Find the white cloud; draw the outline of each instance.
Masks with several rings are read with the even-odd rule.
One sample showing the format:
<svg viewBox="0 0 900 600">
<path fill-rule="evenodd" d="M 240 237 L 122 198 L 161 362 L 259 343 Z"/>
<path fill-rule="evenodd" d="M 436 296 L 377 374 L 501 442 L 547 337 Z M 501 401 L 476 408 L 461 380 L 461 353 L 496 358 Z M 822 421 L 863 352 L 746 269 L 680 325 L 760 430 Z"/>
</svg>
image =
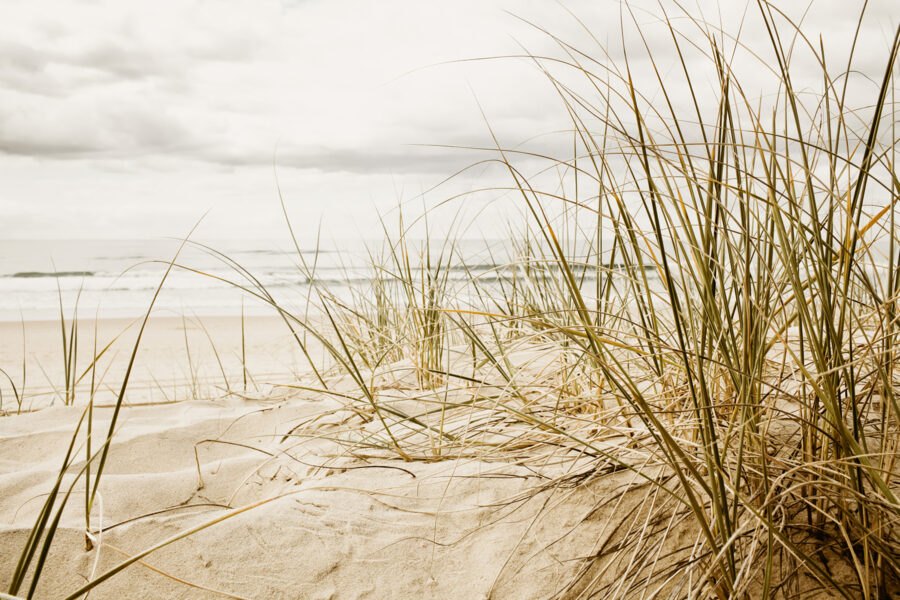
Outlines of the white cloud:
<svg viewBox="0 0 900 600">
<path fill-rule="evenodd" d="M 490 145 L 476 97 L 503 143 L 510 144 L 566 127 L 565 114 L 551 87 L 526 59 L 439 64 L 445 61 L 522 53 L 520 45 L 537 54 L 561 55 L 555 41 L 503 11 L 512 11 L 597 55 L 595 42 L 558 3 L 547 0 L 459 0 L 450 4 L 411 0 L 197 1 L 140 2 L 120 0 L 27 2 L 8 0 L 0 30 L 0 208 L 15 225 L 0 235 L 71 235 L 73 221 L 83 235 L 122 236 L 166 233 L 167 222 L 190 220 L 210 207 L 235 206 L 244 198 L 272 200 L 271 161 L 277 148 L 280 168 L 297 172 L 285 182 L 295 197 L 333 198 L 310 212 L 328 213 L 330 206 L 368 206 L 370 195 L 392 203 L 395 186 L 418 191 L 479 156 L 410 144 Z M 619 58 L 620 2 L 575 0 L 566 3 Z M 838 40 L 828 51 L 840 60 L 856 9 L 836 0 L 821 0 L 807 18 L 810 27 Z M 859 63 L 875 70 L 897 16 L 890 0 L 873 1 Z M 674 62 L 665 29 L 657 23 L 658 5 L 650 0 L 630 3 L 660 64 L 668 70 Z M 721 22 L 734 31 L 744 5 L 703 1 L 703 15 Z M 630 32 L 626 49 L 640 71 L 641 40 Z M 248 226 L 246 217 L 234 216 L 229 227 L 239 233 Z M 680 13 L 671 1 L 666 3 L 672 17 Z"/>
</svg>

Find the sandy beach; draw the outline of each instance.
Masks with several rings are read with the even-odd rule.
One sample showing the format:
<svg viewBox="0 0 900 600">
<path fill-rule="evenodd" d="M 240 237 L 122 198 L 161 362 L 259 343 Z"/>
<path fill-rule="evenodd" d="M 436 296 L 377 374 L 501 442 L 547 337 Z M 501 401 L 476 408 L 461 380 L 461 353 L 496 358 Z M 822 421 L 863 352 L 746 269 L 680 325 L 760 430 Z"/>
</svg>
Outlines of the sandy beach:
<svg viewBox="0 0 900 600">
<path fill-rule="evenodd" d="M 282 318 L 250 316 L 241 321 L 241 317 L 176 317 L 163 315 L 151 317 L 144 331 L 128 386 L 126 401 L 130 404 L 160 403 L 194 399 L 217 399 L 233 393 L 252 396 L 278 383 L 292 382 L 310 367 L 291 331 Z M 30 411 L 65 402 L 65 372 L 61 325 L 58 321 L 0 321 L 0 368 L 10 375 L 22 399 L 21 411 Z M 75 403 L 83 405 L 90 399 L 93 376 L 95 403 L 101 405 L 114 401 L 118 393 L 143 319 L 102 319 L 81 321 L 77 325 L 78 350 L 72 372 L 77 383 L 74 387 Z M 0 383 L 4 412 L 17 412 L 19 408 L 9 380 L 3 379 Z M 322 359 L 321 346 L 307 336 L 308 351 L 318 359 Z M 96 332 L 96 354 L 101 354 L 94 373 L 92 366 Z M 71 339 L 69 322 L 65 334 Z M 302 342 L 302 329 L 296 328 Z"/>
<path fill-rule="evenodd" d="M 140 353 L 137 399 L 122 407 L 99 492 L 86 525 L 84 479 L 75 481 L 36 592 L 37 597 L 61 598 L 141 551 L 205 523 L 220 522 L 158 550 L 91 591 L 90 598 L 160 597 L 181 598 L 529 598 L 550 596 L 577 581 L 584 551 L 615 532 L 611 525 L 618 510 L 635 510 L 640 486 L 633 472 L 594 473 L 593 462 L 551 453 L 525 461 L 466 451 L 458 458 L 397 460 L 385 451 L 356 445 L 378 431 L 351 398 L 360 396 L 344 375 L 329 378 L 330 393 L 316 393 L 262 383 L 283 376 L 296 386 L 307 380 L 292 371 L 300 360 L 284 337 L 281 320 L 253 319 L 245 324 L 252 335 L 247 362 L 272 368 L 250 394 L 227 394 L 221 383 L 204 385 L 202 398 L 194 398 L 191 378 L 179 373 L 166 381 L 161 374 L 185 365 L 182 320 L 153 319 Z M 7 580 L 57 474 L 85 408 L 79 388 L 74 407 L 57 405 L 0 419 L 0 577 Z M 382 400 L 413 412 L 427 406 L 415 396 L 408 365 L 399 365 L 390 383 L 383 381 Z M 26 323 L 29 361 L 53 364 L 58 323 Z M 234 356 L 240 345 L 233 318 L 204 320 L 230 373 L 241 365 Z M 99 397 L 92 416 L 94 430 L 105 434 L 113 408 Z M 76 438 L 69 473 L 76 473 L 85 465 L 84 425 Z M 101 336 L 119 332 L 127 322 L 100 322 Z M 196 368 L 211 368 L 209 352 L 193 359 Z M 11 336 L 21 325 L 7 322 L 2 330 Z M 109 369 L 108 382 L 117 381 L 121 366 Z M 597 480 L 574 488 L 572 482 L 586 478 Z M 3 358 L 14 363 L 22 357 L 8 352 Z"/>
</svg>

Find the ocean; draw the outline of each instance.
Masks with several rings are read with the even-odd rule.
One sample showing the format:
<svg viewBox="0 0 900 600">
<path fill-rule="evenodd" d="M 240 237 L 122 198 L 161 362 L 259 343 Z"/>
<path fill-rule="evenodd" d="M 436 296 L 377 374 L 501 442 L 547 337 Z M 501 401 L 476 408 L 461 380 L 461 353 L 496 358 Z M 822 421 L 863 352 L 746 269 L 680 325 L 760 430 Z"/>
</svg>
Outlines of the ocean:
<svg viewBox="0 0 900 600">
<path fill-rule="evenodd" d="M 315 267 L 314 278 L 338 298 L 349 301 L 352 289 L 365 294 L 374 275 L 373 259 L 383 242 L 355 239 L 322 244 L 320 249 L 301 247 L 299 254 L 290 241 L 223 240 L 187 245 L 178 257 L 178 266 L 172 269 L 153 308 L 156 316 L 267 316 L 276 314 L 270 305 L 233 284 L 254 288 L 259 282 L 280 306 L 296 314 L 306 313 L 310 287 L 303 264 Z M 77 313 L 80 318 L 135 318 L 145 313 L 168 265 L 180 245 L 180 239 L 147 240 L 0 240 L 0 321 L 56 320 L 63 314 L 67 320 Z M 491 287 L 502 273 L 507 277 L 515 246 L 506 240 L 457 240 L 447 288 L 453 295 L 468 294 L 467 284 L 474 276 L 480 287 Z M 882 249 L 874 259 L 877 265 L 870 276 L 885 277 L 883 270 L 892 265 Z M 586 298 L 592 296 L 595 269 L 588 268 L 580 278 Z M 415 275 L 421 243 L 409 242 L 409 257 Z M 646 276 L 659 283 L 655 267 L 647 266 Z M 440 252 L 440 246 L 432 244 L 432 263 Z M 397 268 L 387 262 L 388 278 Z"/>
<path fill-rule="evenodd" d="M 146 311 L 166 269 L 181 243 L 177 240 L 0 240 L 0 321 L 59 319 L 61 305 L 67 319 L 77 310 L 79 317 L 123 318 L 139 316 Z M 196 245 L 185 247 L 177 262 L 185 268 L 173 268 L 155 304 L 154 314 L 216 316 L 267 314 L 272 313 L 263 303 L 222 280 L 247 283 L 229 260 L 251 272 L 281 302 L 299 301 L 306 280 L 298 266 L 297 252 L 264 240 L 210 242 L 211 251 Z M 352 253 L 339 257 L 335 251 L 319 251 L 317 272 L 324 278 L 338 278 L 353 271 L 353 266 L 345 264 Z M 316 252 L 303 251 L 303 259 L 316 260 Z"/>
<path fill-rule="evenodd" d="M 154 240 L 0 240 L 0 321 L 58 320 L 61 309 L 67 319 L 77 312 L 80 318 L 133 318 L 145 313 L 167 267 L 179 246 L 180 240 L 158 239 Z M 319 250 L 301 247 L 299 255 L 290 241 L 277 243 L 269 240 L 221 240 L 209 242 L 205 246 L 189 245 L 179 255 L 178 266 L 172 270 L 154 306 L 154 314 L 168 316 L 237 316 L 244 312 L 247 316 L 275 314 L 267 304 L 226 281 L 252 286 L 239 269 L 244 269 L 261 283 L 283 307 L 303 311 L 310 286 L 301 263 L 315 264 L 315 278 L 339 295 L 351 286 L 363 286 L 372 278 L 373 270 L 367 249 L 380 244 L 358 240 L 343 240 Z M 486 241 L 459 242 L 458 253 L 466 258 L 463 262 L 482 272 L 492 269 L 494 257 L 485 253 Z M 461 263 L 454 268 L 453 276 L 461 281 L 469 276 Z"/>
</svg>

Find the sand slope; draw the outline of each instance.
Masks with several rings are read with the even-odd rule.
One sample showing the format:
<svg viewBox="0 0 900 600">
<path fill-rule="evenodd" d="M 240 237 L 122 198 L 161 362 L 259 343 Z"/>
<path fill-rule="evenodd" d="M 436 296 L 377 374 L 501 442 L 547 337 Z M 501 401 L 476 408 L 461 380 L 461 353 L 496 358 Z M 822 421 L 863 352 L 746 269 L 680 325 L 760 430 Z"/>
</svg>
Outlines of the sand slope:
<svg viewBox="0 0 900 600">
<path fill-rule="evenodd" d="M 334 400 L 292 397 L 273 402 L 244 401 L 190 402 L 124 409 L 101 487 L 102 501 L 93 507 L 92 528 L 101 544 L 85 551 L 83 483 L 77 483 L 36 595 L 42 598 L 61 598 L 125 558 L 185 529 L 260 501 L 270 501 L 151 554 L 144 563 L 169 575 L 135 564 L 93 590 L 90 598 L 307 598 L 542 598 L 558 593 L 581 567 L 583 558 L 609 531 L 608 516 L 622 507 L 621 486 L 634 479 L 628 472 L 608 475 L 599 486 L 553 487 L 540 493 L 541 485 L 562 474 L 559 466 L 524 466 L 470 459 L 404 463 L 398 460 L 334 459 L 341 452 L 328 439 L 298 440 L 282 435 L 309 417 L 335 408 Z M 0 420 L 0 581 L 7 582 L 45 494 L 51 487 L 82 408 L 56 408 Z M 105 432 L 111 410 L 101 410 L 95 415 L 95 428 Z M 336 424 L 323 418 L 315 425 L 325 438 Z M 619 501 L 604 504 L 604 495 Z"/>
</svg>

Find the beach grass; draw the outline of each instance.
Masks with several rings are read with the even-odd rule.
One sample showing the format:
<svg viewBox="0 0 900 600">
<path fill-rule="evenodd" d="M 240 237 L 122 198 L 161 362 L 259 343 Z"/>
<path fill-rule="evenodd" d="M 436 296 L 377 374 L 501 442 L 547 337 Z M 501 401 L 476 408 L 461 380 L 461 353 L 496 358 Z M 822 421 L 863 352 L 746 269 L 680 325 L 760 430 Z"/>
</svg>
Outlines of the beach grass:
<svg viewBox="0 0 900 600">
<path fill-rule="evenodd" d="M 509 185 L 481 192 L 515 197 L 528 217 L 485 270 L 466 264 L 453 237 L 415 241 L 401 217 L 395 236 L 385 224 L 385 249 L 370 252 L 372 276 L 359 284 L 348 270 L 346 293 L 316 279 L 316 269 L 296 247 L 307 288 L 304 313 L 282 307 L 251 272 L 214 249 L 207 249 L 235 269 L 234 285 L 279 313 L 311 366 L 314 382 L 295 387 L 341 398 L 346 412 L 365 419 L 368 427 L 331 436 L 347 456 L 431 462 L 469 458 L 537 466 L 549 460 L 572 465 L 565 475 L 535 485 L 533 492 L 591 483 L 623 471 L 634 473 L 642 501 L 622 511 L 608 535 L 583 551 L 571 578 L 556 591 L 559 598 L 887 598 L 900 593 L 900 405 L 897 398 L 900 264 L 895 204 L 898 197 L 894 91 L 900 30 L 886 46 L 878 80 L 853 77 L 853 57 L 834 67 L 823 39 L 813 39 L 774 6 L 761 1 L 756 11 L 769 38 L 762 43 L 736 39 L 688 14 L 659 16 L 668 45 L 666 71 L 638 25 L 632 32 L 646 53 L 617 60 L 604 47 L 578 48 L 546 32 L 563 57 L 527 55 L 557 93 L 571 124 L 572 155 L 539 155 L 508 147 L 492 133 L 491 161 L 507 172 Z M 61 487 L 71 461 L 68 455 L 6 591 L 32 598 L 68 492 Z M 74 599 L 161 547 L 268 502 L 264 500 L 231 510 L 152 546 L 72 592 Z M 114 438 L 118 406 L 105 436 L 88 451 L 86 522 Z M 792 62 L 802 53 L 816 66 L 820 89 L 798 88 Z M 76 324 L 62 321 L 67 374 L 76 372 Z M 759 97 L 750 79 L 762 67 L 773 92 Z M 738 55 L 757 58 L 756 70 L 741 73 Z M 287 436 L 292 444 L 304 444 L 307 434 L 300 425 Z M 653 75 L 646 91 L 636 84 L 639 67 Z M 307 352 L 312 339 L 324 350 L 322 359 Z M 544 173 L 561 174 L 549 184 Z"/>
</svg>

